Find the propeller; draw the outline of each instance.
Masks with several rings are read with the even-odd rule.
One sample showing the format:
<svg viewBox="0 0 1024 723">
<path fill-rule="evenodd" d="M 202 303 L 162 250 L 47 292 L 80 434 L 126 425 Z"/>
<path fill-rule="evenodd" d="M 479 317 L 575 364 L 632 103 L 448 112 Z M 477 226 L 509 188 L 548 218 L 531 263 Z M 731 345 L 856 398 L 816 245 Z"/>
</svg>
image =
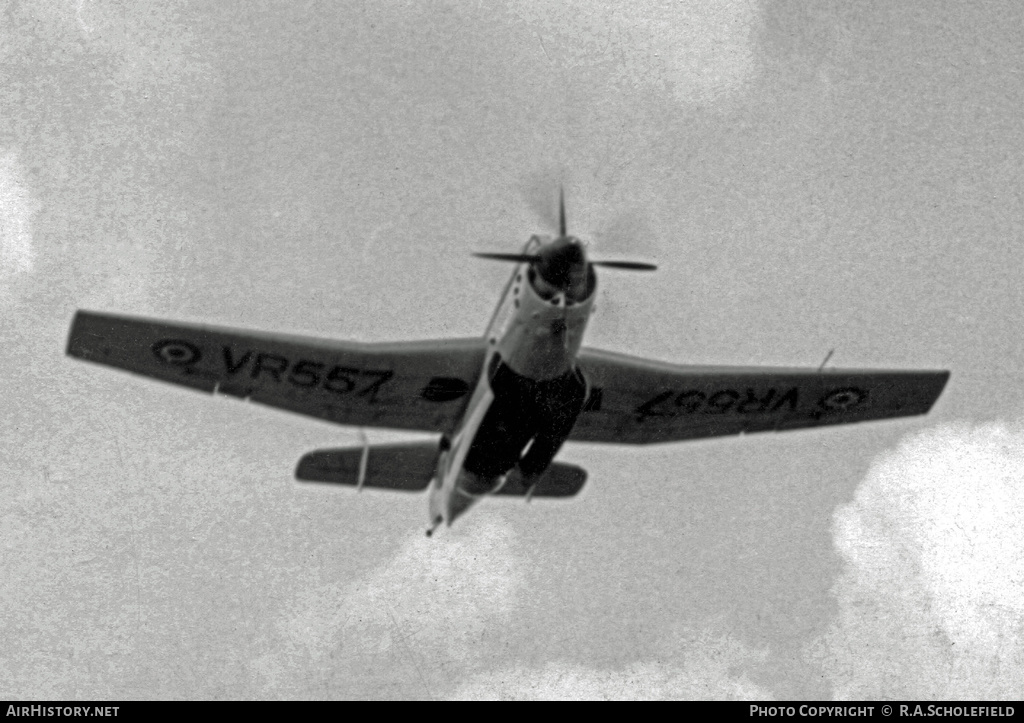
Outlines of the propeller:
<svg viewBox="0 0 1024 723">
<path fill-rule="evenodd" d="M 600 267 L 627 270 L 642 271 L 653 271 L 657 269 L 657 265 L 643 262 L 621 261 L 593 261 L 591 265 Z"/>
<path fill-rule="evenodd" d="M 658 267 L 654 264 L 643 262 L 601 260 L 589 262 L 591 266 L 624 270 L 643 271 L 654 271 Z M 492 253 L 486 252 L 474 252 L 473 256 L 490 260 L 507 261 L 517 263 L 535 263 L 542 260 L 541 255 L 530 254 Z"/>
<path fill-rule="evenodd" d="M 564 196 L 564 190 L 560 185 L 558 208 L 558 226 L 559 236 L 554 241 L 543 246 L 534 254 L 490 252 L 477 252 L 472 255 L 480 258 L 517 263 L 529 263 L 535 265 L 541 276 L 557 287 L 562 288 L 569 284 L 568 275 L 571 267 L 586 262 L 587 266 L 634 271 L 652 271 L 657 269 L 656 265 L 644 262 L 605 260 L 587 262 L 583 246 L 578 239 L 568 235 Z"/>
<path fill-rule="evenodd" d="M 559 228 L 558 204 L 552 202 L 556 195 L 555 190 L 562 188 L 562 182 L 568 177 L 568 170 L 557 164 L 539 167 L 521 177 L 516 187 L 519 197 L 532 216 L 537 220 L 546 232 L 554 234 Z"/>
<path fill-rule="evenodd" d="M 561 185 L 559 188 L 559 237 L 567 237 L 567 226 L 564 199 L 564 190 Z"/>
<path fill-rule="evenodd" d="M 540 255 L 522 254 L 502 253 L 474 252 L 472 256 L 491 260 L 506 261 L 518 263 L 532 263 L 540 261 Z"/>
</svg>

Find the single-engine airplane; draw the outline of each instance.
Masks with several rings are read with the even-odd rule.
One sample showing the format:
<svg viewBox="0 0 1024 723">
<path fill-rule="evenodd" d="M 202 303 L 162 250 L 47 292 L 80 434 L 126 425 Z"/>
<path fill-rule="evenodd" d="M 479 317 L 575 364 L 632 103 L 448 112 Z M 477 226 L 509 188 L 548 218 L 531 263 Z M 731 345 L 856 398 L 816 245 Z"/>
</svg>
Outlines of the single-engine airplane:
<svg viewBox="0 0 1024 723">
<path fill-rule="evenodd" d="M 565 441 L 646 444 L 850 423 L 927 413 L 945 386 L 950 372 L 696 366 L 675 365 L 582 347 L 583 334 L 594 305 L 598 267 L 653 271 L 652 264 L 623 261 L 588 261 L 585 244 L 567 232 L 564 202 L 560 197 L 558 236 L 533 235 L 519 254 L 479 253 L 480 257 L 516 264 L 483 337 L 399 343 L 362 344 L 176 323 L 81 311 L 73 319 L 67 350 L 68 355 L 208 392 L 229 395 L 341 424 L 439 433 L 439 440 L 312 451 L 301 458 L 295 474 L 299 480 L 408 491 L 429 489 L 429 535 L 442 523 L 449 525 L 483 496 L 572 497 L 582 489 L 587 473 L 578 466 L 553 461 Z"/>
</svg>

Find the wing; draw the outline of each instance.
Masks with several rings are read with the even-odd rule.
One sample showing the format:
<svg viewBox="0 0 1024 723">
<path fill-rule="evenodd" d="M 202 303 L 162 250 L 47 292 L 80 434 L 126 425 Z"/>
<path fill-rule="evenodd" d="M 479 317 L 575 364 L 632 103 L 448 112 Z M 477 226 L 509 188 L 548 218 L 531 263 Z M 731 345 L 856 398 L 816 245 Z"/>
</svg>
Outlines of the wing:
<svg viewBox="0 0 1024 723">
<path fill-rule="evenodd" d="M 449 433 L 458 424 L 481 369 L 485 353 L 484 339 L 462 339 L 400 343 L 366 344 L 328 341 L 302 337 L 174 323 L 79 311 L 73 321 L 67 349 L 68 355 L 211 393 L 219 393 L 338 423 Z"/>
<path fill-rule="evenodd" d="M 569 439 L 576 441 L 645 444 L 767 431 L 777 431 L 926 414 L 940 394 L 949 377 L 949 371 L 814 370 L 790 368 L 694 367 L 666 364 L 593 349 L 583 349 L 578 361 L 592 388 L 585 407 Z"/>
</svg>

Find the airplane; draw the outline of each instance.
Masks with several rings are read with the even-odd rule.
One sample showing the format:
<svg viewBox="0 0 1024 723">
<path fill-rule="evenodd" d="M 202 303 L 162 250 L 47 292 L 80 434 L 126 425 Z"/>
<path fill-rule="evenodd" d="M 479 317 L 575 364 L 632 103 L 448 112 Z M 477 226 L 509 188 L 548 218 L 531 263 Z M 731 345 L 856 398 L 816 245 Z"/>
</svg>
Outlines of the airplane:
<svg viewBox="0 0 1024 723">
<path fill-rule="evenodd" d="M 450 525 L 483 497 L 564 498 L 579 494 L 588 476 L 583 468 L 554 460 L 565 441 L 640 445 L 859 422 L 927 414 L 951 376 L 947 370 L 847 370 L 816 368 L 691 366 L 665 363 L 581 346 L 584 332 L 594 308 L 598 267 L 649 272 L 657 267 L 639 261 L 588 261 L 586 244 L 567 232 L 564 198 L 560 193 L 558 235 L 533 235 L 518 254 L 479 253 L 475 256 L 516 264 L 483 337 L 392 343 L 357 343 L 171 322 L 79 310 L 72 321 L 66 354 L 201 391 L 231 396 L 344 425 L 381 427 L 437 434 L 437 440 L 377 445 L 354 447 L 313 451 L 300 458 L 295 474 L 298 480 L 402 491 L 428 491 L 429 537 L 440 524 Z"/>
</svg>

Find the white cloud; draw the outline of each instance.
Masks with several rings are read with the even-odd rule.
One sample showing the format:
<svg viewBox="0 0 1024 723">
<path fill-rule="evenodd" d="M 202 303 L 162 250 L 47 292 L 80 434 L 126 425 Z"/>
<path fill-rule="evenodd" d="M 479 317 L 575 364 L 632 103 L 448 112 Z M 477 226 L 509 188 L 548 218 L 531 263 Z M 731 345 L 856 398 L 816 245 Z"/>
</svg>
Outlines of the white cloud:
<svg viewBox="0 0 1024 723">
<path fill-rule="evenodd" d="M 35 252 L 33 247 L 32 226 L 32 216 L 42 208 L 39 203 L 31 194 L 23 179 L 23 171 L 16 150 L 0 151 L 0 279 L 21 273 L 33 271 Z"/>
<path fill-rule="evenodd" d="M 438 671 L 456 671 L 473 664 L 500 639 L 502 628 L 516 609 L 524 581 L 512 530 L 498 518 L 479 511 L 452 529 L 444 529 L 428 540 L 420 530 L 409 536 L 391 559 L 359 579 L 348 583 L 323 581 L 331 570 L 322 571 L 319 583 L 304 587 L 288 607 L 292 615 L 279 626 L 281 656 L 262 656 L 253 666 L 263 681 L 264 693 L 296 694 L 298 688 L 310 688 L 307 672 L 328 682 L 320 684 L 329 691 L 359 684 L 344 670 L 392 670 L 403 682 L 400 694 L 429 696 L 449 683 Z M 340 671 L 345 682 L 334 684 L 335 670 Z"/>
<path fill-rule="evenodd" d="M 523 578 L 511 546 L 512 530 L 497 518 L 479 514 L 458 531 L 447 530 L 431 539 L 417 532 L 405 541 L 394 558 L 362 580 L 349 586 L 340 600 L 346 616 L 340 632 L 349 626 L 358 628 L 361 636 L 371 630 L 375 635 L 375 648 L 385 651 L 399 644 L 399 639 L 445 649 L 451 657 L 462 660 L 472 656 L 473 641 L 481 636 L 489 624 L 513 611 Z"/>
<path fill-rule="evenodd" d="M 519 666 L 501 671 L 478 674 L 458 689 L 452 697 L 458 699 L 483 700 L 772 700 L 771 693 L 753 682 L 738 670 L 741 666 L 765 658 L 765 653 L 754 653 L 735 640 L 706 634 L 685 636 L 687 640 L 678 641 L 680 648 L 672 651 L 673 660 L 635 663 L 614 670 L 600 669 L 564 662 L 553 662 L 538 668 Z"/>
<path fill-rule="evenodd" d="M 527 558 L 523 558 L 511 526 L 482 509 L 428 540 L 421 532 L 410 534 L 389 560 L 352 582 L 329 582 L 330 566 L 318 573 L 320 580 L 305 583 L 286 607 L 290 616 L 278 626 L 277 640 L 271 642 L 272 651 L 249 664 L 261 696 L 316 697 L 367 695 L 374 697 L 448 697 L 478 699 L 771 699 L 771 693 L 753 683 L 742 671 L 743 666 L 763 661 L 767 653 L 752 651 L 732 638 L 685 630 L 668 630 L 654 659 L 606 671 L 567 661 L 506 667 L 504 651 L 524 609 L 524 593 L 528 589 Z"/>
<path fill-rule="evenodd" d="M 835 589 L 840 608 L 839 619 L 812 653 L 823 664 L 839 698 L 1019 698 L 1024 695 L 1024 522 L 1024 430 L 991 424 L 973 428 L 939 428 L 912 437 L 873 466 L 851 503 L 835 513 L 834 541 L 847 566 Z"/>
<path fill-rule="evenodd" d="M 537 25 L 542 38 L 547 34 L 545 52 L 554 60 L 573 66 L 608 66 L 619 81 L 632 85 L 671 89 L 683 101 L 708 105 L 739 92 L 757 71 L 755 59 L 755 31 L 760 21 L 760 8 L 756 0 L 648 0 L 610 5 L 581 0 L 567 3 L 560 0 L 519 4 L 514 11 L 529 22 Z"/>
</svg>

